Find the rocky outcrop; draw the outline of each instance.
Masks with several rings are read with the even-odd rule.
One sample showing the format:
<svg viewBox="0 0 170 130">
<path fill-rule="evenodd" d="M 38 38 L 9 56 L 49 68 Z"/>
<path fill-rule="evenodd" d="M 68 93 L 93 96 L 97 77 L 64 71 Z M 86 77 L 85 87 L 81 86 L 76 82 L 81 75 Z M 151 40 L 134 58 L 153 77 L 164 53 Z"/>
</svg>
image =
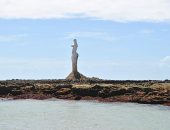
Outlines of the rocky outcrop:
<svg viewBox="0 0 170 130">
<path fill-rule="evenodd" d="M 67 80 L 16 80 L 0 81 L 0 97 L 6 98 L 23 99 L 31 98 L 36 99 L 45 99 L 54 97 L 57 98 L 62 99 L 79 100 L 83 99 L 84 100 L 97 100 L 105 102 L 132 102 L 150 104 L 157 104 L 170 105 L 170 82 L 168 81 L 108 81 L 96 79 L 96 80 L 73 81 Z"/>
</svg>

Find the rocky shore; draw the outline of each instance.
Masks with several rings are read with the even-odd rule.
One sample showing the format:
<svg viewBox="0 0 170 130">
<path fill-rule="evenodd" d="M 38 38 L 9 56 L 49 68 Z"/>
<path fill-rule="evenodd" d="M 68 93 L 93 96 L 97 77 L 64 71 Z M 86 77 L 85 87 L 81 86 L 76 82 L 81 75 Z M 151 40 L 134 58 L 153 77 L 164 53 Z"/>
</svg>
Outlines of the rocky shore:
<svg viewBox="0 0 170 130">
<path fill-rule="evenodd" d="M 104 80 L 94 79 L 91 79 L 87 80 L 80 81 L 62 80 L 12 80 L 0 81 L 0 98 L 24 99 L 39 99 L 39 100 L 51 98 L 65 99 L 74 100 L 97 100 L 103 102 L 130 102 L 148 104 L 159 104 L 166 105 L 170 106 L 170 80 L 161 81 L 155 80 L 132 81 L 132 80 L 123 81 L 115 80 Z"/>
</svg>

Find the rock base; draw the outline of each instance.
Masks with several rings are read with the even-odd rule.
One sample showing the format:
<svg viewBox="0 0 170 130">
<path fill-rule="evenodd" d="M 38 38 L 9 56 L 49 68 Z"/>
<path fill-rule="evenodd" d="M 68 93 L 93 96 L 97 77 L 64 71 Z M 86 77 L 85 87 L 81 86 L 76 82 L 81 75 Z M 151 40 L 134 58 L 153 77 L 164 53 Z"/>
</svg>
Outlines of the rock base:
<svg viewBox="0 0 170 130">
<path fill-rule="evenodd" d="M 82 74 L 78 72 L 72 72 L 65 78 L 68 80 L 87 80 L 88 78 Z"/>
<path fill-rule="evenodd" d="M 8 99 L 44 99 L 55 98 L 59 99 L 80 100 L 97 100 L 103 102 L 129 102 L 147 104 L 158 104 L 170 106 L 170 80 L 162 81 L 151 80 L 139 81 L 125 80 L 127 81 L 105 80 L 95 80 L 90 79 L 86 80 L 77 80 L 73 83 L 72 80 L 12 80 L 0 81 L 0 100 L 5 98 Z M 78 78 L 82 79 L 81 75 L 79 75 L 80 77 Z"/>
</svg>

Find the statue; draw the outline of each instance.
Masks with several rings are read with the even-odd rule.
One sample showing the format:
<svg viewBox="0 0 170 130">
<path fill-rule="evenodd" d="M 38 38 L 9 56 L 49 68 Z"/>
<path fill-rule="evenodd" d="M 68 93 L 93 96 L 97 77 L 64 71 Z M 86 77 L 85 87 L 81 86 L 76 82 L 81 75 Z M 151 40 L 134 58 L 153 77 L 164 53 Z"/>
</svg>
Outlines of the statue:
<svg viewBox="0 0 170 130">
<path fill-rule="evenodd" d="M 77 52 L 76 53 L 78 45 L 77 42 L 76 38 L 75 40 L 74 38 L 73 43 L 72 48 L 73 46 L 72 51 L 72 58 L 71 56 L 72 62 L 72 72 L 68 75 L 66 79 L 71 80 L 83 80 L 87 79 L 87 77 L 78 72 L 77 66 L 78 60 L 78 56 L 79 56 Z"/>
<path fill-rule="evenodd" d="M 75 51 L 77 51 L 78 43 L 77 45 L 77 41 L 78 40 L 74 39 L 74 42 L 72 46 L 73 47 L 72 52 L 72 71 L 73 73 L 77 73 L 78 72 L 77 69 L 78 53 Z"/>
</svg>

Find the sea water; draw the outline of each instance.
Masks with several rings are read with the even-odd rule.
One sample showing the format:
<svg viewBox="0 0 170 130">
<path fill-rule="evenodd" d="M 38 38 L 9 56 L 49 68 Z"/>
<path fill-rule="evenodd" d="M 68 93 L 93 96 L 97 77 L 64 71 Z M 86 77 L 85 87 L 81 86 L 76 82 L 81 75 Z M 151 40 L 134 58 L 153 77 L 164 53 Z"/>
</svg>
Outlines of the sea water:
<svg viewBox="0 0 170 130">
<path fill-rule="evenodd" d="M 76 101 L 58 100 L 54 100 L 0 100 L 0 130 L 170 130 L 170 107 L 166 106 L 156 105 L 146 105 L 127 103 L 101 103 L 93 101 Z"/>
</svg>

